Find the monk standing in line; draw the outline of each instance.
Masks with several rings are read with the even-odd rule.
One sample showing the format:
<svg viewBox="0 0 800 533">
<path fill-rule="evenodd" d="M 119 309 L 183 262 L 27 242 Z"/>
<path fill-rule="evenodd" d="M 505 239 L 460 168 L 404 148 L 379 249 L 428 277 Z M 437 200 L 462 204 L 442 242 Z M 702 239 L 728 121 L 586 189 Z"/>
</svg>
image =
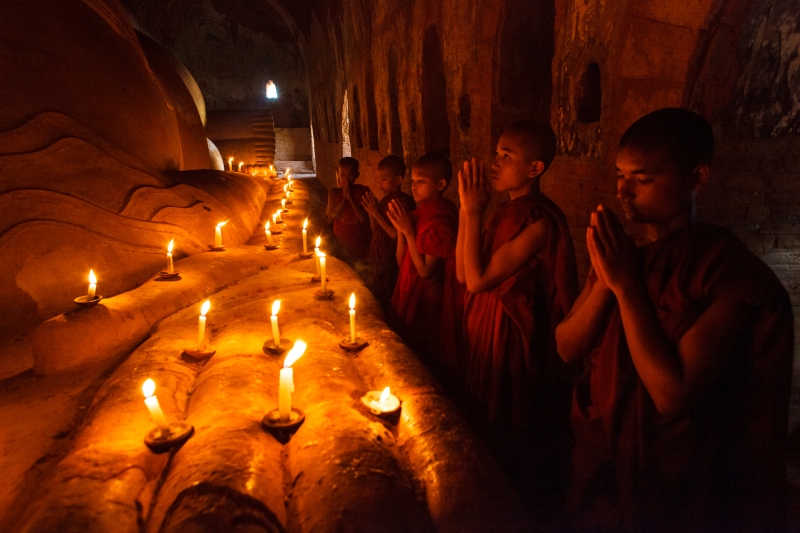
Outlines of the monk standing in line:
<svg viewBox="0 0 800 533">
<path fill-rule="evenodd" d="M 416 207 L 413 198 L 400 189 L 406 172 L 406 166 L 401 157 L 394 155 L 389 155 L 381 160 L 377 167 L 379 189 L 384 194 L 379 203 L 371 192 L 366 193 L 361 203 L 369 214 L 372 232 L 372 239 L 370 244 L 365 277 L 365 283 L 384 309 L 389 305 L 397 280 L 399 268 L 395 258 L 398 234 L 396 229 L 388 219 L 388 208 L 391 201 L 396 200 L 409 212 L 414 211 Z"/>
<path fill-rule="evenodd" d="M 458 276 L 467 286 L 464 321 L 467 359 L 466 392 L 467 411 L 492 451 L 520 493 L 546 506 L 564 494 L 568 481 L 569 454 L 572 446 L 569 418 L 570 395 L 576 372 L 562 361 L 556 352 L 555 328 L 571 307 L 577 294 L 577 276 L 571 237 L 562 211 L 540 191 L 540 179 L 556 155 L 556 137 L 549 126 L 538 121 L 524 121 L 507 128 L 499 140 L 490 175 L 485 177 L 483 163 L 465 161 L 459 176 L 461 206 L 456 259 Z M 510 200 L 499 205 L 483 229 L 483 217 L 490 195 L 490 184 L 495 190 L 509 193 Z"/>
<path fill-rule="evenodd" d="M 575 386 L 572 415 L 576 439 L 570 499 L 581 531 L 782 531 L 786 490 L 785 455 L 793 344 L 793 318 L 788 294 L 771 270 L 726 229 L 694 221 L 695 196 L 708 182 L 714 143 L 711 127 L 702 117 L 683 109 L 660 109 L 636 121 L 622 137 L 616 161 L 618 195 L 628 221 L 643 224 L 645 241 L 637 248 L 611 210 L 601 205 L 592 215 L 586 238 L 592 265 L 585 288 L 557 332 L 560 353 L 567 362 L 589 357 L 588 369 Z"/>
<path fill-rule="evenodd" d="M 412 168 L 412 192 L 417 208 L 410 214 L 398 199 L 389 203 L 388 216 L 398 233 L 396 257 L 400 270 L 387 318 L 389 322 L 447 389 L 452 390 L 449 367 L 455 355 L 458 333 L 454 317 L 463 314 L 463 291 L 456 279 L 454 258 L 458 225 L 458 210 L 452 201 L 440 197 L 452 178 L 452 165 L 444 155 L 429 154 L 419 158 Z"/>
<path fill-rule="evenodd" d="M 349 156 L 340 159 L 337 169 L 336 177 L 338 187 L 330 189 L 326 211 L 326 220 L 333 225 L 333 231 L 338 241 L 344 259 L 354 267 L 365 261 L 369 248 L 371 233 L 369 216 L 363 206 L 362 201 L 365 195 L 370 192 L 368 187 L 354 183 L 359 176 L 359 161 Z"/>
</svg>

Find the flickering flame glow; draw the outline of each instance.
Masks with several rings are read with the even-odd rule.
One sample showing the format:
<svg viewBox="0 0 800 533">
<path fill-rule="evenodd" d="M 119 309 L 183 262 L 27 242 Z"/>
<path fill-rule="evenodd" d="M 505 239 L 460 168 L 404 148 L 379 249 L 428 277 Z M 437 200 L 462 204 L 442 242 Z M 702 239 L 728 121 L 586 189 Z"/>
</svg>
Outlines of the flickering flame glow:
<svg viewBox="0 0 800 533">
<path fill-rule="evenodd" d="M 228 220 L 226 220 L 226 221 L 218 223 L 216 226 L 216 227 L 220 228 L 227 224 L 228 222 Z"/>
<path fill-rule="evenodd" d="M 316 248 L 319 248 L 321 243 L 321 236 L 318 236 L 316 239 Z"/>
<path fill-rule="evenodd" d="M 97 279 L 92 269 L 90 269 L 90 271 L 88 279 L 90 284 L 97 284 Z"/>
<path fill-rule="evenodd" d="M 201 316 L 206 316 L 206 315 L 210 309 L 211 303 L 210 305 L 210 300 L 206 300 L 203 304 L 201 308 Z"/>
<path fill-rule="evenodd" d="M 174 239 L 172 239 L 169 244 L 168 247 L 168 253 L 172 253 L 174 245 Z"/>
<path fill-rule="evenodd" d="M 272 80 L 269 80 L 266 85 L 266 97 L 272 99 L 278 98 L 277 94 L 277 90 L 275 85 Z"/>
<path fill-rule="evenodd" d="M 379 402 L 383 406 L 388 399 L 390 395 L 390 387 L 387 386 L 383 391 L 380 397 Z"/>
<path fill-rule="evenodd" d="M 353 294 L 352 292 L 349 301 L 349 306 L 351 310 L 354 310 L 355 308 L 355 303 L 356 301 L 354 292 Z"/>
<path fill-rule="evenodd" d="M 238 168 L 239 172 L 241 172 L 241 168 L 242 168 L 244 162 L 242 161 L 241 160 L 238 164 Z"/>
<path fill-rule="evenodd" d="M 307 217 L 304 221 L 303 225 L 303 229 L 306 229 L 307 227 L 308 219 Z"/>
<path fill-rule="evenodd" d="M 142 384 L 142 391 L 145 397 L 148 398 L 152 397 L 155 391 L 156 386 L 153 380 L 149 378 Z"/>
<path fill-rule="evenodd" d="M 272 305 L 272 316 L 276 316 L 277 315 L 280 308 L 281 300 L 275 300 Z"/>
<path fill-rule="evenodd" d="M 265 224 L 265 232 L 268 232 L 270 229 L 270 223 L 268 220 Z"/>
<path fill-rule="evenodd" d="M 292 366 L 304 353 L 307 347 L 306 343 L 298 339 L 295 343 L 292 349 L 288 353 L 284 362 L 284 368 L 288 368 Z"/>
</svg>

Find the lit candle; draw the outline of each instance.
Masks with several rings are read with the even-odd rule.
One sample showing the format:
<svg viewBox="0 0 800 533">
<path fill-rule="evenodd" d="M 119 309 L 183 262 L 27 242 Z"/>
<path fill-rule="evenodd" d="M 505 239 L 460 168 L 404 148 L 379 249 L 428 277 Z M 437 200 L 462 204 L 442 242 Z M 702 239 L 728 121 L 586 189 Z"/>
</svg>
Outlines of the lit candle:
<svg viewBox="0 0 800 533">
<path fill-rule="evenodd" d="M 320 252 L 319 255 L 320 272 L 321 286 L 321 292 L 326 294 L 326 256 L 324 252 Z"/>
<path fill-rule="evenodd" d="M 280 334 L 277 314 L 279 310 L 281 301 L 276 299 L 273 303 L 272 308 L 271 322 L 274 344 L 276 348 L 281 348 L 280 338 Z"/>
<path fill-rule="evenodd" d="M 278 223 L 282 222 L 282 218 L 280 210 L 279 209 L 276 213 L 276 222 Z"/>
<path fill-rule="evenodd" d="M 351 292 L 351 296 L 349 302 L 350 312 L 349 310 L 350 324 L 351 340 L 351 344 L 356 344 L 357 342 L 356 320 L 355 301 L 355 294 Z"/>
<path fill-rule="evenodd" d="M 291 367 L 305 352 L 307 345 L 302 341 L 298 340 L 287 355 L 283 367 L 280 371 L 279 392 L 279 406 L 278 408 L 281 421 L 288 421 L 290 418 L 292 399 L 292 393 L 294 392 L 293 371 Z"/>
<path fill-rule="evenodd" d="M 274 246 L 274 244 L 272 236 L 270 229 L 270 223 L 268 220 L 265 225 L 265 231 L 269 247 L 270 246 Z"/>
<path fill-rule="evenodd" d="M 291 177 L 291 175 L 288 179 L 288 181 L 289 191 L 293 191 L 293 181 Z"/>
<path fill-rule="evenodd" d="M 378 411 L 384 412 L 392 409 L 394 406 L 389 403 L 389 399 L 391 395 L 390 391 L 390 387 L 386 387 L 382 392 L 380 396 L 378 401 L 372 400 L 370 403 L 372 408 Z"/>
<path fill-rule="evenodd" d="M 210 308 L 210 300 L 206 300 L 203 304 L 201 308 L 201 313 L 199 317 L 198 337 L 197 350 L 202 352 L 204 347 L 205 341 L 206 315 Z"/>
<path fill-rule="evenodd" d="M 281 199 L 281 202 L 282 210 L 286 210 L 286 199 L 284 198 L 285 199 Z"/>
<path fill-rule="evenodd" d="M 277 224 L 277 213 L 274 213 L 272 216 L 272 223 L 273 225 Z"/>
<path fill-rule="evenodd" d="M 88 298 L 90 300 L 94 298 L 96 294 L 96 289 L 97 279 L 92 269 L 90 269 L 89 277 Z"/>
<path fill-rule="evenodd" d="M 284 197 L 288 196 L 287 195 L 289 184 L 287 183 L 283 188 L 284 193 Z"/>
<path fill-rule="evenodd" d="M 240 161 L 238 164 L 238 172 L 241 172 L 242 167 L 243 163 L 243 161 Z"/>
<path fill-rule="evenodd" d="M 172 239 L 168 245 L 167 262 L 167 273 L 170 274 L 174 273 L 174 268 L 173 257 L 172 253 L 174 245 L 174 239 Z"/>
<path fill-rule="evenodd" d="M 320 255 L 320 251 L 319 249 L 321 242 L 321 236 L 318 236 L 316 240 L 315 255 L 316 270 L 317 276 L 318 278 L 320 275 L 320 263 L 319 259 Z"/>
<path fill-rule="evenodd" d="M 222 236 L 221 229 L 226 223 L 227 225 L 228 220 L 217 224 L 215 230 L 215 238 L 214 245 L 217 249 L 222 247 Z"/>
<path fill-rule="evenodd" d="M 307 227 L 308 219 L 307 217 L 304 221 L 302 230 L 303 246 L 303 253 L 308 253 L 307 248 Z"/>
<path fill-rule="evenodd" d="M 232 157 L 230 157 L 228 161 L 229 165 L 229 171 L 232 171 L 232 165 L 234 158 Z"/>
<path fill-rule="evenodd" d="M 150 413 L 153 422 L 162 430 L 167 430 L 169 425 L 156 397 L 154 396 L 155 388 L 155 382 L 151 379 L 147 379 L 142 386 L 142 390 L 145 397 L 145 403 Z"/>
</svg>

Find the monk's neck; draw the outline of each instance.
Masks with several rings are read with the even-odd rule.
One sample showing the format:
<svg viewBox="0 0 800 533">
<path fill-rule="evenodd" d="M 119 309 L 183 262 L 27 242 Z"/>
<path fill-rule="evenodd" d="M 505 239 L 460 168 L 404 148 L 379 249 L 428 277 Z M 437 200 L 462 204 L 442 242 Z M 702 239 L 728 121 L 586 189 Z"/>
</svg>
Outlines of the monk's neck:
<svg viewBox="0 0 800 533">
<path fill-rule="evenodd" d="M 510 199 L 514 200 L 521 197 L 532 194 L 537 194 L 541 192 L 538 179 L 535 179 L 524 186 L 514 190 L 509 190 Z"/>
<path fill-rule="evenodd" d="M 694 223 L 694 218 L 690 212 L 682 213 L 681 214 L 666 221 L 655 223 L 644 223 L 644 235 L 647 243 L 653 242 L 662 238 L 678 230 L 691 225 Z"/>
</svg>

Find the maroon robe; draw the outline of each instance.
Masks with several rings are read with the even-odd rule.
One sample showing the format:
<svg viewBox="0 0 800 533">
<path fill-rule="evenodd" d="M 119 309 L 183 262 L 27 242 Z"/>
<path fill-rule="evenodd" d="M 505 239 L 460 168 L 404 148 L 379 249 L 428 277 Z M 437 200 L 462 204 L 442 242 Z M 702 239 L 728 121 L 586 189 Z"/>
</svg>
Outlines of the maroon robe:
<svg viewBox="0 0 800 533">
<path fill-rule="evenodd" d="M 384 308 L 389 305 L 397 280 L 399 269 L 396 259 L 397 240 L 393 238 L 372 218 L 372 239 L 370 243 L 368 258 L 368 270 L 366 276 L 365 283 Z M 389 203 L 393 200 L 397 200 L 408 212 L 416 210 L 415 202 L 411 196 L 399 190 L 384 196 L 378 204 L 378 209 L 381 215 L 388 220 L 387 212 Z"/>
<path fill-rule="evenodd" d="M 614 306 L 599 346 L 591 353 L 589 369 L 575 386 L 572 420 L 576 438 L 571 499 L 581 522 L 626 531 L 778 531 L 785 493 L 785 449 L 793 351 L 793 318 L 788 294 L 773 273 L 728 230 L 705 224 L 698 224 L 678 230 L 640 250 L 644 261 L 644 281 L 662 327 L 670 341 L 676 344 L 708 306 L 719 297 L 733 297 L 755 309 L 757 318 L 731 354 L 716 381 L 683 415 L 661 416 L 635 370 L 627 344 L 618 306 Z"/>
<path fill-rule="evenodd" d="M 441 371 L 442 365 L 441 344 L 443 337 L 450 346 L 456 343 L 448 340 L 457 334 L 452 325 L 443 330 L 442 312 L 453 313 L 453 309 L 460 305 L 456 298 L 458 290 L 453 289 L 455 248 L 458 228 L 458 210 L 450 200 L 438 198 L 424 201 L 411 213 L 416 229 L 416 244 L 421 254 L 439 257 L 444 260 L 429 278 L 421 278 L 408 251 L 402 261 L 388 316 L 390 324 L 439 379 L 444 377 Z"/>
<path fill-rule="evenodd" d="M 544 218 L 550 223 L 550 237 L 544 248 L 530 259 L 514 274 L 494 288 L 483 292 L 466 294 L 464 320 L 467 360 L 466 392 L 467 410 L 495 455 L 517 487 L 525 492 L 537 489 L 550 493 L 566 489 L 571 439 L 569 425 L 570 394 L 577 372 L 573 366 L 566 365 L 556 353 L 555 328 L 570 309 L 579 290 L 572 241 L 564 215 L 559 208 L 541 193 L 524 196 L 499 205 L 488 223 L 484 234 L 483 261 L 486 265 L 494 253 L 530 225 Z"/>
<path fill-rule="evenodd" d="M 345 202 L 339 217 L 334 221 L 333 231 L 349 260 L 354 261 L 363 261 L 367 259 L 371 237 L 371 232 L 369 216 L 361 203 L 364 196 L 369 191 L 368 187 L 358 184 L 349 185 L 351 197 L 358 210 L 362 212 L 364 222 L 359 222 L 356 212 L 348 201 L 344 200 L 342 189 L 338 188 L 331 189 L 330 201 L 337 203 Z"/>
</svg>

